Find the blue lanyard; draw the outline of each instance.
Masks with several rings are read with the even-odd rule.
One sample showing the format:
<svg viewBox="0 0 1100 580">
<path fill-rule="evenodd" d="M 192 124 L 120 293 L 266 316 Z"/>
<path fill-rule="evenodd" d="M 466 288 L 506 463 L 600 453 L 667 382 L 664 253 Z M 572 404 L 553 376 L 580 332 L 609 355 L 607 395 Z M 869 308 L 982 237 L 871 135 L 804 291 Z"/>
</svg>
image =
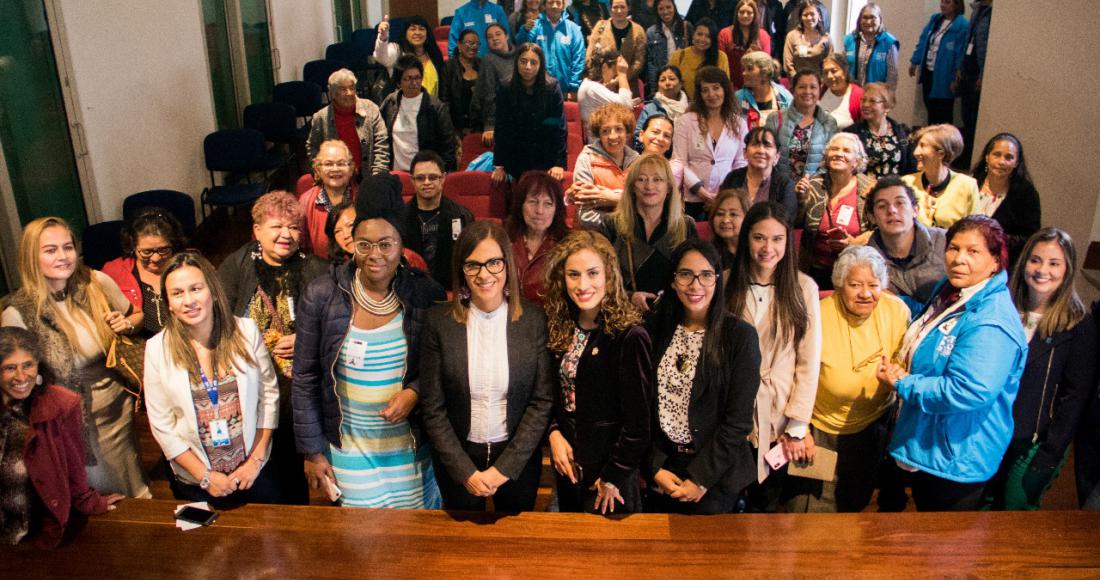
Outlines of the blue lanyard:
<svg viewBox="0 0 1100 580">
<path fill-rule="evenodd" d="M 203 386 L 207 392 L 212 405 L 216 407 L 219 400 L 218 381 L 216 380 L 212 382 L 208 380 L 200 365 L 199 372 L 201 381 Z"/>
</svg>

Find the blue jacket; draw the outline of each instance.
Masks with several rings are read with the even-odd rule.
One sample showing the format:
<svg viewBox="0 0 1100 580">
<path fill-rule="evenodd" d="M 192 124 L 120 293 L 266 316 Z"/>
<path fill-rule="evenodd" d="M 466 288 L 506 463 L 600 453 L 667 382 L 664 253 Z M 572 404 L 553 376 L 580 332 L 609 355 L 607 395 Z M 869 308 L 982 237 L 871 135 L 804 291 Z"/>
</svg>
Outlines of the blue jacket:
<svg viewBox="0 0 1100 580">
<path fill-rule="evenodd" d="M 867 77 L 863 83 L 879 82 L 883 83 L 887 82 L 888 74 L 888 58 L 891 48 L 900 48 L 900 42 L 888 31 L 881 31 L 876 37 L 867 69 Z M 848 33 L 844 39 L 844 43 L 851 79 L 857 79 L 856 33 Z"/>
<path fill-rule="evenodd" d="M 563 15 L 555 27 L 551 23 L 544 12 L 530 31 L 521 26 L 516 34 L 517 44 L 532 42 L 538 44 L 545 54 L 547 73 L 560 81 L 562 93 L 576 92 L 580 86 L 582 73 L 585 67 L 585 40 L 579 26 Z"/>
<path fill-rule="evenodd" d="M 789 146 L 795 128 L 803 117 L 793 105 L 769 116 L 765 125 L 775 131 L 778 138 L 777 143 L 780 155 L 780 159 L 776 169 L 788 179 L 797 180 L 791 173 Z M 817 171 L 823 158 L 825 146 L 831 137 L 839 131 L 834 118 L 820 106 L 816 106 L 810 141 L 810 148 L 804 170 L 804 175 L 812 177 Z"/>
<path fill-rule="evenodd" d="M 478 34 L 480 41 L 478 56 L 484 56 L 488 51 L 488 45 L 485 34 L 488 25 L 495 22 L 503 26 L 507 35 L 511 37 L 507 15 L 500 5 L 489 0 L 470 0 L 455 11 L 453 20 L 450 27 L 447 52 L 449 57 L 455 54 L 455 49 L 460 39 L 461 33 L 468 29 L 474 29 Z"/>
<path fill-rule="evenodd" d="M 894 458 L 935 476 L 962 483 L 985 482 L 996 473 L 1013 433 L 1013 406 L 1026 360 L 1028 347 L 1025 333 L 1007 287 L 1007 274 L 1002 270 L 958 310 L 947 317 L 920 342 L 912 356 L 911 374 L 897 382 L 897 392 L 903 406 L 888 450 Z M 939 284 L 934 297 L 946 280 Z"/>
<path fill-rule="evenodd" d="M 735 92 L 735 100 L 740 104 L 742 115 L 750 128 L 764 125 L 759 122 L 760 111 L 759 106 L 751 89 L 747 87 L 743 87 Z M 772 81 L 772 88 L 777 101 L 776 106 L 781 111 L 789 107 L 793 101 L 793 96 L 782 84 Z"/>
<path fill-rule="evenodd" d="M 961 14 L 952 21 L 940 42 L 933 69 L 932 78 L 933 82 L 930 97 L 942 99 L 952 99 L 956 96 L 951 91 L 950 86 L 964 58 L 970 22 Z M 919 42 L 910 59 L 910 64 L 923 68 L 931 35 L 940 25 L 943 15 L 938 13 L 931 17 L 921 34 Z"/>
</svg>

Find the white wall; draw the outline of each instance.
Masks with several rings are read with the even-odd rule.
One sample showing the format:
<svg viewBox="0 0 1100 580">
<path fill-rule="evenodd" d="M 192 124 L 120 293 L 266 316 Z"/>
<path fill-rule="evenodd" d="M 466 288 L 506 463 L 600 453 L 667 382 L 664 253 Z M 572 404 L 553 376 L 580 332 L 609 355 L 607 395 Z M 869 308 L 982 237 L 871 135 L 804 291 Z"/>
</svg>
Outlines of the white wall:
<svg viewBox="0 0 1100 580">
<path fill-rule="evenodd" d="M 442 20 L 443 17 L 448 16 L 452 16 L 457 9 L 469 0 L 438 0 L 437 4 L 438 20 Z M 566 2 L 567 7 L 571 2 Z"/>
<path fill-rule="evenodd" d="M 299 0 L 269 0 L 270 11 L 269 16 L 273 33 L 273 48 L 279 51 L 280 68 L 275 72 L 278 82 L 301 80 L 303 65 L 309 61 L 324 58 L 325 47 L 334 42 L 334 22 L 331 2 L 303 2 Z"/>
<path fill-rule="evenodd" d="M 120 219 L 122 200 L 131 193 L 156 188 L 177 189 L 196 197 L 209 180 L 203 164 L 202 138 L 215 129 L 213 103 L 203 35 L 200 1 L 149 2 L 145 0 L 60 0 L 63 32 L 74 75 L 72 79 L 85 129 L 96 192 L 103 215 L 91 219 Z"/>
<path fill-rule="evenodd" d="M 881 7 L 887 29 L 898 39 L 900 44 L 898 61 L 899 73 L 899 80 L 896 92 L 896 107 L 889 115 L 898 121 L 911 125 L 925 125 L 927 120 L 926 113 L 921 97 L 921 90 L 915 79 L 908 76 L 908 63 L 919 40 L 921 32 L 931 16 L 939 11 L 939 0 L 876 0 Z M 956 122 L 961 123 L 961 118 L 956 114 Z"/>
</svg>

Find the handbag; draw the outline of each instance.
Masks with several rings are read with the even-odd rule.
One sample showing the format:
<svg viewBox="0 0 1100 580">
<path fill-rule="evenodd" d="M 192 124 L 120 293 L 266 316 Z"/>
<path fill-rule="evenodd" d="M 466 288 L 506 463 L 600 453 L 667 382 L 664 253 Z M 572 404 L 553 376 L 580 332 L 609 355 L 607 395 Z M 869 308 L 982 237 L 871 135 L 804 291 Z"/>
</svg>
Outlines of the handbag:
<svg viewBox="0 0 1100 580">
<path fill-rule="evenodd" d="M 106 368 L 114 370 L 120 379 L 123 389 L 135 397 L 135 413 L 140 407 L 143 391 L 143 370 L 146 341 L 139 337 L 120 335 L 115 335 L 106 356 Z"/>
</svg>

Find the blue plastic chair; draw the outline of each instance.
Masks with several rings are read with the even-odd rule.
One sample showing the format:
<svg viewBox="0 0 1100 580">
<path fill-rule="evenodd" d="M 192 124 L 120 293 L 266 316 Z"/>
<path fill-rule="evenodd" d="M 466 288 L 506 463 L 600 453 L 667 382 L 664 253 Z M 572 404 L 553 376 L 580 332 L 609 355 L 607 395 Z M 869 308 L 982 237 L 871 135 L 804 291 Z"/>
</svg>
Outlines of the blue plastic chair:
<svg viewBox="0 0 1100 580">
<path fill-rule="evenodd" d="M 124 224 L 123 220 L 113 220 L 90 225 L 85 229 L 82 238 L 83 261 L 89 267 L 98 270 L 102 268 L 107 262 L 122 256 L 121 234 Z"/>
<path fill-rule="evenodd" d="M 183 229 L 184 234 L 189 238 L 194 235 L 196 224 L 193 198 L 185 193 L 173 190 L 155 189 L 132 194 L 123 200 L 123 219 L 129 222 L 140 209 L 147 207 L 156 207 L 164 210 L 179 221 Z"/>
<path fill-rule="evenodd" d="M 302 119 L 307 125 L 312 115 L 324 106 L 321 86 L 315 83 L 306 81 L 289 81 L 277 84 L 273 88 L 273 102 L 289 105 L 294 109 L 295 116 Z"/>
<path fill-rule="evenodd" d="M 210 174 L 211 186 L 204 189 L 200 197 L 200 202 L 204 220 L 207 214 L 207 206 L 212 210 L 220 206 L 232 207 L 252 203 L 264 193 L 269 171 L 278 167 L 282 162 L 279 156 L 270 154 L 265 150 L 264 134 L 255 129 L 244 128 L 217 131 L 206 136 L 204 140 L 204 154 L 206 166 Z M 214 172 L 227 172 L 225 185 L 216 185 Z M 252 182 L 253 173 L 260 173 L 264 176 L 260 183 Z M 245 182 L 239 183 L 232 180 L 242 178 Z"/>
</svg>

